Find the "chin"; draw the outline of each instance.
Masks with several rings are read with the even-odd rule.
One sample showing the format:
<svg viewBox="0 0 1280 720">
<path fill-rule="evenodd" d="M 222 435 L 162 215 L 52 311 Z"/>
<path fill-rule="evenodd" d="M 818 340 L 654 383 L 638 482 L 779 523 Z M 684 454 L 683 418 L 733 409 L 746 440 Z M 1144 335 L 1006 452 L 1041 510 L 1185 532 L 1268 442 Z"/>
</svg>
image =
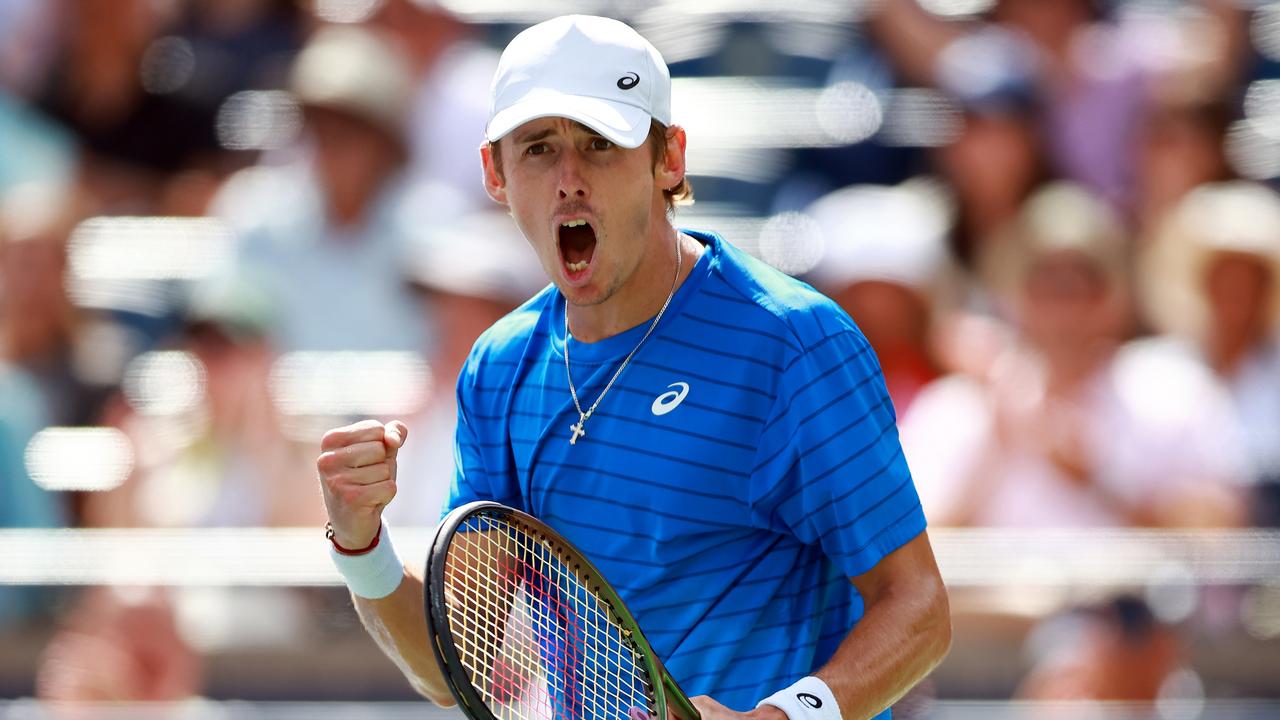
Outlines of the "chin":
<svg viewBox="0 0 1280 720">
<path fill-rule="evenodd" d="M 605 302 L 612 294 L 596 287 L 573 287 L 567 288 L 559 284 L 558 286 L 567 303 L 579 307 L 588 307 L 598 305 Z"/>
</svg>

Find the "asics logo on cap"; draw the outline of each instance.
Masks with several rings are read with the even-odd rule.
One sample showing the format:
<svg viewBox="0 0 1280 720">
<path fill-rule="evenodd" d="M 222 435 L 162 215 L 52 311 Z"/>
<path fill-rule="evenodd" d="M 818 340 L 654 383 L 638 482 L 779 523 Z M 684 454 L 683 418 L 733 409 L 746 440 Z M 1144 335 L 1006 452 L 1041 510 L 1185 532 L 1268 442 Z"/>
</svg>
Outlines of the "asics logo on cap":
<svg viewBox="0 0 1280 720">
<path fill-rule="evenodd" d="M 656 48 L 626 24 L 609 18 L 571 15 L 546 20 L 519 33 L 503 51 L 490 91 L 489 119 L 485 131 L 488 141 L 496 141 L 526 122 L 543 117 L 572 117 L 625 148 L 637 148 L 644 144 L 654 119 L 664 126 L 672 125 L 670 72 Z"/>
</svg>

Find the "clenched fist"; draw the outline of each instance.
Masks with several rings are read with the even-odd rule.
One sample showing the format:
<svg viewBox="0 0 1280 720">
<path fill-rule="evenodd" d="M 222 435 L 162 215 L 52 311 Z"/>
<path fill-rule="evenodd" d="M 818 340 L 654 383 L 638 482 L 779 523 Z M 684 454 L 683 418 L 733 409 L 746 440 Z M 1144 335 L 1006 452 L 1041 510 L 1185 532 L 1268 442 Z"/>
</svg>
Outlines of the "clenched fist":
<svg viewBox="0 0 1280 720">
<path fill-rule="evenodd" d="M 323 437 L 317 466 L 324 499 L 336 542 L 343 548 L 354 549 L 364 548 L 371 544 L 380 527 L 382 510 L 396 494 L 396 456 L 409 431 L 404 422 L 394 421 L 384 424 L 373 419 L 360 422 L 328 431 Z"/>
</svg>

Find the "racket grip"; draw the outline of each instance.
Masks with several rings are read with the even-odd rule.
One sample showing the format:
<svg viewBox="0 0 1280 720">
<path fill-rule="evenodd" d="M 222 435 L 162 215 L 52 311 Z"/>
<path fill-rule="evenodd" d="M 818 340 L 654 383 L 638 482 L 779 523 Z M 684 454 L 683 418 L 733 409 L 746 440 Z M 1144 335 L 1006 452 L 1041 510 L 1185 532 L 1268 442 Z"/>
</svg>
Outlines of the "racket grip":
<svg viewBox="0 0 1280 720">
<path fill-rule="evenodd" d="M 701 720 L 701 714 L 670 675 L 664 672 L 663 682 L 667 701 L 667 717 L 679 720 Z"/>
</svg>

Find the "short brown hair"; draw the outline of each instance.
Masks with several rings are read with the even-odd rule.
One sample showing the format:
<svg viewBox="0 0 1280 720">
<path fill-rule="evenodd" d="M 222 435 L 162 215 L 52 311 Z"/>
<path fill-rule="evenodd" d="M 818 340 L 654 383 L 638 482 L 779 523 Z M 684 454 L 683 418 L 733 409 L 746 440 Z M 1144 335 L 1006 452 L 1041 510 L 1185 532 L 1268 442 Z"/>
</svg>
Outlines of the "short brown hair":
<svg viewBox="0 0 1280 720">
<path fill-rule="evenodd" d="M 668 212 L 673 212 L 676 206 L 692 204 L 693 200 L 693 188 L 686 174 L 674 188 L 663 190 Z M 651 120 L 650 130 L 646 140 L 651 152 L 651 159 L 655 164 L 661 158 L 665 148 L 667 127 L 656 120 Z M 501 177 L 503 173 L 502 168 L 501 156 L 498 146 L 498 141 L 488 142 L 490 153 L 496 173 Z"/>
</svg>

